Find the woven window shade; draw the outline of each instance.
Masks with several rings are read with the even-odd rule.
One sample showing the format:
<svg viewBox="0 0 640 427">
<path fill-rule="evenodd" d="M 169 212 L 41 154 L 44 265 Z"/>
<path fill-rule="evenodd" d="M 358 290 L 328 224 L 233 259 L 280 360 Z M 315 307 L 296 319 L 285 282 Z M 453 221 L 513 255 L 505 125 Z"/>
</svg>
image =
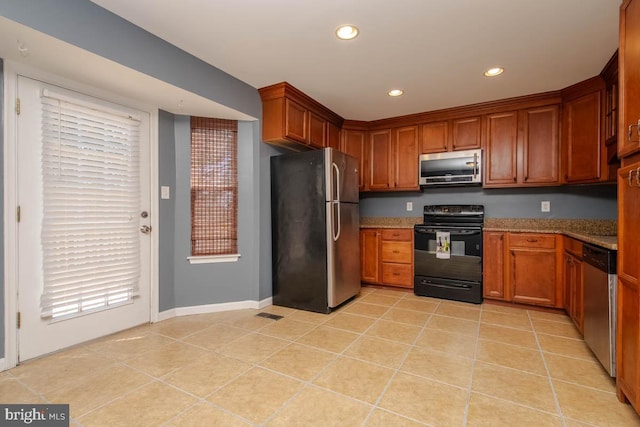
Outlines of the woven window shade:
<svg viewBox="0 0 640 427">
<path fill-rule="evenodd" d="M 225 255 L 237 254 L 237 121 L 198 117 L 191 117 L 191 256 Z"/>
</svg>

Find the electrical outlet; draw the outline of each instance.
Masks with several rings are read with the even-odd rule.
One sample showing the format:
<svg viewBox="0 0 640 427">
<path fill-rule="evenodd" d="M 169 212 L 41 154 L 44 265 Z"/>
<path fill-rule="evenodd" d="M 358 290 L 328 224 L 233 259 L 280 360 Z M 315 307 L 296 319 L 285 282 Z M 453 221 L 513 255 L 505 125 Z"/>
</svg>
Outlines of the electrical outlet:
<svg viewBox="0 0 640 427">
<path fill-rule="evenodd" d="M 413 209 L 413 203 L 411 202 L 407 202 L 406 205 L 406 210 L 408 211 L 412 211 Z"/>
<path fill-rule="evenodd" d="M 541 212 L 550 212 L 550 201 L 541 201 Z"/>
<path fill-rule="evenodd" d="M 168 186 L 161 186 L 161 199 L 170 199 L 170 187 Z"/>
</svg>

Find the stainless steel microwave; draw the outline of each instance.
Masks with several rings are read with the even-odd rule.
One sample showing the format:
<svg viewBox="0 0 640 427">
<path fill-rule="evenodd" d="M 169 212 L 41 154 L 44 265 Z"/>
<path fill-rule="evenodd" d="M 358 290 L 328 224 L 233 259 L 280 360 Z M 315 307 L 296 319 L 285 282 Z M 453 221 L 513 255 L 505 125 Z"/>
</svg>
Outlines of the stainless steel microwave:
<svg viewBox="0 0 640 427">
<path fill-rule="evenodd" d="M 481 149 L 419 155 L 419 183 L 421 187 L 441 185 L 475 185 L 482 184 L 482 153 Z"/>
</svg>

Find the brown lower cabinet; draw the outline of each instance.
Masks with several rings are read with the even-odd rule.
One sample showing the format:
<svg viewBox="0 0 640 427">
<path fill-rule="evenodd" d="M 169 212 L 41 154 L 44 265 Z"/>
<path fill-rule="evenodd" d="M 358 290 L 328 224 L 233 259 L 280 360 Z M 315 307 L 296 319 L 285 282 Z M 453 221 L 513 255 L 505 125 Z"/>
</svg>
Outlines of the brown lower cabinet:
<svg viewBox="0 0 640 427">
<path fill-rule="evenodd" d="M 561 237 L 554 234 L 532 233 L 495 232 L 485 232 L 483 236 L 483 273 L 483 298 L 526 304 L 559 308 L 564 306 L 562 283 L 562 254 L 555 249 L 562 246 L 556 242 Z"/>
<path fill-rule="evenodd" d="M 568 237 L 564 237 L 564 250 L 563 263 L 565 294 L 565 309 L 575 325 L 582 335 L 584 332 L 584 292 L 583 275 L 582 252 L 582 242 Z"/>
<path fill-rule="evenodd" d="M 361 252 L 361 281 L 365 283 L 411 288 L 413 287 L 413 229 L 371 229 L 364 229 L 360 230 Z"/>
</svg>

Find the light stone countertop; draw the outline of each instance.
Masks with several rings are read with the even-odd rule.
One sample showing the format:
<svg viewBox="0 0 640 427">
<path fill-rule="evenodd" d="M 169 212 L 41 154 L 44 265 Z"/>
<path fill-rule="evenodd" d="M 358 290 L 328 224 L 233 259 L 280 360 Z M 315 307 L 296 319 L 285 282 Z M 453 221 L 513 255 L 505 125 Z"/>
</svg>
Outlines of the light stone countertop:
<svg viewBox="0 0 640 427">
<path fill-rule="evenodd" d="M 613 250 L 617 250 L 617 221 L 613 220 L 553 219 L 493 218 L 485 218 L 484 231 L 526 232 L 533 233 L 546 233 L 561 234 L 592 244 Z M 412 228 L 416 224 L 420 224 L 424 221 L 422 217 L 361 217 L 360 222 L 360 228 Z"/>
</svg>

